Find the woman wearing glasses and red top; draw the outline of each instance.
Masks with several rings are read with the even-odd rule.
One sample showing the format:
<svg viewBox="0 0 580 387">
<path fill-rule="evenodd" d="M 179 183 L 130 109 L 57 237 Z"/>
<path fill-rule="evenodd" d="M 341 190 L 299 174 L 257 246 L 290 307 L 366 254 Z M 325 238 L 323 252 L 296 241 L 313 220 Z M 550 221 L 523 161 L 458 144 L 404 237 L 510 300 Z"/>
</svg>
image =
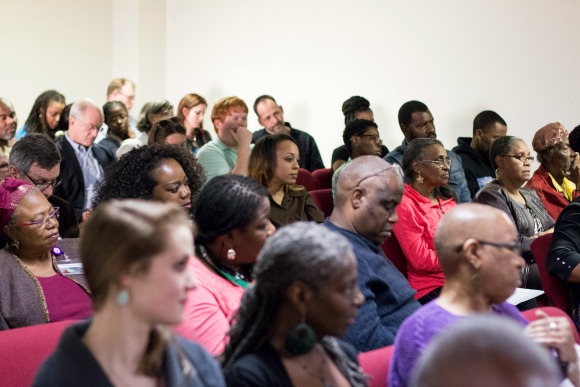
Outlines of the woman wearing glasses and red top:
<svg viewBox="0 0 580 387">
<path fill-rule="evenodd" d="M 423 305 L 438 296 L 444 283 L 444 278 L 434 246 L 434 237 L 437 226 L 444 214 L 457 205 L 456 192 L 448 184 L 451 162 L 442 143 L 434 138 L 418 138 L 410 142 L 403 157 L 403 170 L 406 182 L 403 197 L 400 204 L 397 208 L 398 221 L 393 227 L 393 231 L 407 259 L 408 280 L 412 288 L 417 291 L 415 298 Z"/>
<path fill-rule="evenodd" d="M 0 266 L 2 270 L 2 281 L 0 281 L 0 330 L 65 320 L 83 319 L 91 315 L 91 304 L 81 265 L 78 260 L 78 239 L 58 240 L 58 208 L 53 207 L 38 189 L 26 182 L 11 178 L 0 181 L 0 231 L 7 240 L 7 247 L 0 251 Z"/>
<path fill-rule="evenodd" d="M 554 220 L 548 213 L 535 191 L 521 186 L 531 177 L 531 164 L 534 160 L 527 145 L 522 139 L 512 136 L 505 136 L 495 140 L 490 149 L 490 158 L 493 166 L 496 170 L 496 179 L 486 185 L 476 194 L 474 201 L 493 206 L 506 212 L 513 220 L 518 231 L 519 239 L 522 244 L 522 254 L 526 262 L 526 266 L 522 272 L 522 285 L 527 288 L 542 289 L 537 266 L 534 261 L 530 248 L 532 241 L 539 236 L 553 232 Z"/>
</svg>

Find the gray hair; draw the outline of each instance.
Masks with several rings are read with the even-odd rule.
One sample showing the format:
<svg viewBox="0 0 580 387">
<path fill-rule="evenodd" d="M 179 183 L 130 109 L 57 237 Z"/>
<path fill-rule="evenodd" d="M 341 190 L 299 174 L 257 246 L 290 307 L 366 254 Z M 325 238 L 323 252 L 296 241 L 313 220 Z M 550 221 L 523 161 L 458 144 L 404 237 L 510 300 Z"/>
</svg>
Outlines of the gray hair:
<svg viewBox="0 0 580 387">
<path fill-rule="evenodd" d="M 74 103 L 71 107 L 69 115 L 69 120 L 72 116 L 73 118 L 82 120 L 87 110 L 92 107 L 96 109 L 99 113 L 101 122 L 103 121 L 103 114 L 101 108 L 93 100 L 89 99 L 83 99 Z"/>
<path fill-rule="evenodd" d="M 48 135 L 39 133 L 30 133 L 14 144 L 9 155 L 9 164 L 14 166 L 18 171 L 27 173 L 32 165 L 36 162 L 42 169 L 51 169 L 61 162 L 61 156 L 56 146 L 53 141 Z"/>
<path fill-rule="evenodd" d="M 514 136 L 506 136 L 495 139 L 490 148 L 490 160 L 494 169 L 497 169 L 497 164 L 495 159 L 498 155 L 503 156 L 509 154 L 512 147 L 516 144 L 520 142 L 526 142 L 522 139 Z"/>
</svg>

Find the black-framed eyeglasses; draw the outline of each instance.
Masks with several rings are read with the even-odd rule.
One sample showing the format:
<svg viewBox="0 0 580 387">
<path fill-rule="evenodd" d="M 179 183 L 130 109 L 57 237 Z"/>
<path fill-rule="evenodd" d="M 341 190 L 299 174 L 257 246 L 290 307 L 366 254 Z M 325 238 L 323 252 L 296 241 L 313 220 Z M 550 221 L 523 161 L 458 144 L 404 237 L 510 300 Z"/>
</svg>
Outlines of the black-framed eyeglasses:
<svg viewBox="0 0 580 387">
<path fill-rule="evenodd" d="M 450 167 L 451 167 L 452 163 L 451 159 L 447 158 L 448 159 L 429 160 L 417 160 L 417 162 L 428 162 L 434 164 L 437 168 L 441 169 L 445 167 L 445 166 Z"/>
<path fill-rule="evenodd" d="M 54 207 L 54 211 L 49 214 L 46 216 L 38 220 L 30 222 L 15 224 L 12 226 L 16 227 L 33 226 L 37 228 L 46 228 L 46 226 L 49 220 L 55 218 L 53 219 L 58 219 L 59 215 L 59 207 Z"/>
<path fill-rule="evenodd" d="M 398 175 L 402 175 L 402 171 L 398 165 L 389 165 L 389 167 L 383 169 L 373 174 L 364 177 L 360 179 L 354 188 L 358 188 L 362 182 L 368 179 L 378 175 L 382 173 L 391 169 L 394 169 L 395 171 Z"/>
<path fill-rule="evenodd" d="M 521 254 L 522 246 L 521 242 L 517 241 L 513 243 L 500 243 L 483 240 L 477 240 L 480 244 L 484 245 L 488 245 L 500 248 L 505 248 L 510 250 L 514 252 L 514 253 Z"/>
<path fill-rule="evenodd" d="M 380 145 L 384 142 L 383 141 L 379 136 L 375 135 L 362 134 L 360 135 L 356 135 L 359 137 L 365 137 L 371 139 L 371 141 L 372 141 L 377 144 Z"/>
<path fill-rule="evenodd" d="M 35 187 L 41 191 L 45 190 L 47 188 L 51 185 L 53 189 L 58 186 L 62 183 L 62 178 L 61 180 L 60 176 L 55 179 L 51 181 L 38 183 L 33 179 L 25 172 L 22 173 L 30 180 L 30 181 Z"/>
<path fill-rule="evenodd" d="M 502 157 L 510 157 L 518 160 L 523 163 L 524 163 L 527 161 L 530 163 L 534 162 L 535 158 L 534 156 L 517 155 L 513 155 L 507 154 L 506 155 L 502 155 Z"/>
</svg>

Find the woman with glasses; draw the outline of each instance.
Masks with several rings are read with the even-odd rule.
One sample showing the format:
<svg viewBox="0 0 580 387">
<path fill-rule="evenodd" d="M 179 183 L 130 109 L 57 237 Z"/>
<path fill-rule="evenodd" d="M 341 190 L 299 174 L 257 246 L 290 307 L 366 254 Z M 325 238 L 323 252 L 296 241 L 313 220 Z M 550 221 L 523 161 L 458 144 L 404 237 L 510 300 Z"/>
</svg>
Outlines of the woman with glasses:
<svg viewBox="0 0 580 387">
<path fill-rule="evenodd" d="M 324 213 L 317 207 L 312 198 L 305 188 L 296 184 L 299 166 L 298 161 L 300 156 L 296 142 L 290 135 L 284 134 L 267 135 L 259 139 L 252 150 L 250 157 L 248 171 L 249 176 L 266 188 L 271 208 L 270 219 L 276 228 L 301 220 L 322 223 L 325 219 Z"/>
<path fill-rule="evenodd" d="M 434 235 L 439 222 L 445 213 L 457 205 L 456 192 L 448 185 L 451 162 L 442 143 L 434 138 L 418 138 L 411 141 L 404 153 L 402 166 L 406 182 L 403 197 L 400 204 L 397 208 L 398 221 L 393 227 L 393 232 L 401 247 L 407 259 L 408 280 L 412 288 L 417 291 L 415 297 L 420 303 L 424 304 L 437 297 L 444 283 L 444 278 L 434 246 Z"/>
<path fill-rule="evenodd" d="M 342 170 L 354 159 L 360 156 L 369 155 L 382 156 L 381 144 L 382 144 L 377 124 L 373 120 L 359 119 L 354 119 L 347 124 L 343 132 L 343 141 L 348 154 L 347 161 L 341 164 L 335 171 L 332 177 L 332 186 L 333 200 L 335 197 L 338 178 Z"/>
<path fill-rule="evenodd" d="M 497 178 L 482 188 L 475 196 L 474 201 L 492 206 L 502 210 L 512 218 L 518 231 L 518 237 L 522 245 L 522 253 L 527 265 L 522 271 L 522 285 L 527 288 L 542 289 L 537 266 L 534 261 L 530 248 L 532 241 L 539 236 L 553 232 L 554 220 L 548 213 L 537 194 L 534 190 L 522 187 L 525 182 L 530 178 L 531 165 L 534 160 L 527 145 L 522 139 L 512 136 L 505 136 L 495 140 L 490 149 L 490 158 L 493 166 L 496 170 Z"/>
<path fill-rule="evenodd" d="M 7 246 L 0 251 L 0 265 L 2 273 L 0 284 L 0 330 L 66 320 L 84 319 L 92 314 L 91 303 L 81 265 L 78 260 L 78 239 L 59 240 L 58 227 L 58 208 L 53 207 L 38 189 L 26 182 L 11 178 L 6 178 L 0 182 L 0 232 L 7 241 Z"/>
</svg>

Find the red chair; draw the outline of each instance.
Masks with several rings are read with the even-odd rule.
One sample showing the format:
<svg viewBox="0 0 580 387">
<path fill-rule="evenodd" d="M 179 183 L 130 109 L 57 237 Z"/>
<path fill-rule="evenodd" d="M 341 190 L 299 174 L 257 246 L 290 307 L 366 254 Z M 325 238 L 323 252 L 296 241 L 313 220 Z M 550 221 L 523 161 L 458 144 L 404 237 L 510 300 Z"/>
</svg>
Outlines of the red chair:
<svg viewBox="0 0 580 387">
<path fill-rule="evenodd" d="M 309 192 L 318 208 L 324 213 L 326 217 L 330 216 L 333 210 L 334 206 L 333 198 L 332 193 L 332 189 L 323 189 L 319 190 L 314 190 Z"/>
<path fill-rule="evenodd" d="M 551 305 L 562 310 L 569 315 L 571 314 L 571 308 L 569 290 L 565 282 L 547 272 L 545 265 L 553 234 L 549 233 L 539 237 L 534 240 L 531 245 L 531 251 L 539 269 L 542 286 Z"/>
<path fill-rule="evenodd" d="M 60 322 L 43 324 L 26 327 L 0 331 L 0 385 L 14 387 L 26 387 L 31 386 L 35 376 L 41 364 L 54 350 L 64 329 L 77 321 L 64 321 Z"/>
<path fill-rule="evenodd" d="M 316 190 L 332 188 L 332 179 L 333 173 L 330 168 L 325 168 L 316 170 L 311 173 L 315 183 Z"/>
<path fill-rule="evenodd" d="M 566 317 L 569 323 L 571 324 L 574 337 L 576 343 L 580 345 L 580 335 L 571 317 L 558 308 L 554 307 L 540 307 L 531 309 L 522 312 L 523 316 L 530 322 L 539 318 L 536 315 L 536 311 L 540 310 L 546 313 L 547 315 L 557 317 Z"/>
<path fill-rule="evenodd" d="M 359 363 L 364 372 L 371 377 L 369 383 L 369 387 L 387 387 L 387 380 L 390 364 L 394 350 L 394 345 L 389 346 L 366 352 L 359 353 L 358 357 Z"/>
<path fill-rule="evenodd" d="M 407 278 L 407 259 L 404 253 L 401 248 L 399 243 L 394 234 L 386 240 L 381 246 L 384 252 L 387 257 L 403 275 Z"/>
<path fill-rule="evenodd" d="M 309 171 L 305 169 L 301 168 L 299 168 L 296 183 L 298 185 L 300 185 L 305 187 L 307 191 L 311 191 L 316 189 L 314 179 Z"/>
</svg>

